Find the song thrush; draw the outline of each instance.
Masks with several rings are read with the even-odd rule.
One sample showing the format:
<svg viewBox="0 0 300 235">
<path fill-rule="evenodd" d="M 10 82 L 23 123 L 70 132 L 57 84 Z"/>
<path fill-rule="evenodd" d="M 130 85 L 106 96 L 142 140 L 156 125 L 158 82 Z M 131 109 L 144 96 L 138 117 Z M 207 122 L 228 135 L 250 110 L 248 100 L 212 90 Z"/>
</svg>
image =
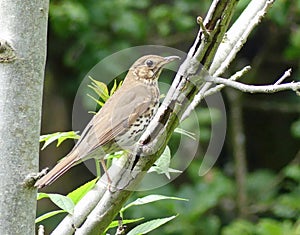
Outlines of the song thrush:
<svg viewBox="0 0 300 235">
<path fill-rule="evenodd" d="M 153 117 L 159 105 L 159 98 L 158 79 L 164 65 L 180 58 L 176 56 L 163 57 L 155 55 L 147 55 L 140 58 L 132 65 L 127 74 L 121 87 L 111 96 L 100 110 L 90 121 L 82 133 L 80 138 L 74 147 L 67 156 L 60 161 L 52 170 L 35 183 L 36 187 L 41 188 L 50 184 L 72 167 L 90 158 L 96 158 L 103 162 L 104 155 L 121 150 L 130 150 L 144 131 Z"/>
</svg>

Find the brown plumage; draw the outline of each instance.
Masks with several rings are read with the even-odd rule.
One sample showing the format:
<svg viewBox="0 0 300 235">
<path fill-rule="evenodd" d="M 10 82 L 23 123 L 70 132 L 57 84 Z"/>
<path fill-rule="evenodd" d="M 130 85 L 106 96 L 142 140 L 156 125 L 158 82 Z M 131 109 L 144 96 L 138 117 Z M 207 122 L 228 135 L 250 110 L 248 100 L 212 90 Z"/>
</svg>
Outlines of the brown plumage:
<svg viewBox="0 0 300 235">
<path fill-rule="evenodd" d="M 178 58 L 177 56 L 163 57 L 155 55 L 147 55 L 140 58 L 132 65 L 127 74 L 122 85 L 108 100 L 98 113 L 93 117 L 84 130 L 79 140 L 67 156 L 63 159 L 48 173 L 35 183 L 36 187 L 41 188 L 50 184 L 72 167 L 90 158 L 96 158 L 103 161 L 105 154 L 112 153 L 123 149 L 130 150 L 146 128 L 158 108 L 159 100 L 159 91 L 157 81 L 164 65 Z"/>
</svg>

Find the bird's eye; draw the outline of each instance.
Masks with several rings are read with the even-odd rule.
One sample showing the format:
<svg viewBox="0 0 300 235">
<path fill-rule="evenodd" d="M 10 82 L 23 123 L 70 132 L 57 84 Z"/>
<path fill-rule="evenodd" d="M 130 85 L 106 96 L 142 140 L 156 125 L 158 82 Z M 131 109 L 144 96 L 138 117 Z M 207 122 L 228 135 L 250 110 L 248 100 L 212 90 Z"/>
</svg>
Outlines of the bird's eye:
<svg viewBox="0 0 300 235">
<path fill-rule="evenodd" d="M 146 60 L 145 64 L 149 67 L 153 66 L 154 62 L 151 60 Z"/>
</svg>

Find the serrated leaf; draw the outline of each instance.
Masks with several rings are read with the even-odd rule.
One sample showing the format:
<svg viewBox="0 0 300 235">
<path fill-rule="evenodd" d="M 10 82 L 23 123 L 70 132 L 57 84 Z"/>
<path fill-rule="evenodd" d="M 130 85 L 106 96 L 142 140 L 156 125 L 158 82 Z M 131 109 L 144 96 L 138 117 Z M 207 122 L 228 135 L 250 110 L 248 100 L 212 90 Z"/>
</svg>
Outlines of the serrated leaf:
<svg viewBox="0 0 300 235">
<path fill-rule="evenodd" d="M 109 98 L 109 94 L 108 89 L 106 84 L 102 82 L 96 80 L 91 77 L 89 77 L 92 82 L 92 85 L 88 85 L 88 87 L 92 89 L 104 102 Z"/>
<path fill-rule="evenodd" d="M 41 134 L 39 142 L 45 142 L 42 148 L 43 151 L 48 145 L 57 140 L 58 142 L 56 146 L 58 147 L 61 143 L 67 139 L 79 139 L 80 137 L 77 133 L 79 132 L 69 131 L 67 132 L 58 132 L 50 134 L 42 135 Z"/>
<path fill-rule="evenodd" d="M 78 134 L 78 132 L 70 131 L 68 132 L 61 132 L 60 136 L 59 136 L 57 145 L 55 146 L 59 147 L 62 142 L 68 139 L 78 139 L 81 137 Z"/>
<path fill-rule="evenodd" d="M 127 209 L 133 206 L 142 205 L 157 201 L 164 200 L 168 200 L 166 199 L 173 200 L 188 201 L 188 199 L 181 198 L 168 196 L 161 195 L 157 195 L 153 194 L 155 195 L 149 195 L 142 198 L 139 198 L 132 202 L 127 205 L 121 209 L 121 213 L 122 213 Z"/>
<path fill-rule="evenodd" d="M 75 206 L 72 200 L 68 197 L 63 195 L 57 194 L 48 194 L 49 199 L 60 208 L 65 211 L 69 213 L 69 214 L 73 214 L 74 206 Z"/>
<path fill-rule="evenodd" d="M 80 201 L 83 196 L 93 188 L 96 183 L 98 179 L 99 178 L 95 178 L 95 179 L 88 182 L 71 192 L 66 196 L 71 199 L 75 205 Z"/>
<path fill-rule="evenodd" d="M 62 210 L 55 210 L 57 211 L 52 211 L 44 214 L 40 216 L 37 218 L 36 217 L 35 223 L 38 223 L 46 219 L 58 214 L 62 213 L 66 213 L 66 211 Z"/>
<path fill-rule="evenodd" d="M 171 216 L 171 217 L 156 219 L 149 221 L 139 225 L 127 233 L 127 235 L 136 235 L 145 234 L 150 232 L 177 217 L 175 216 Z"/>
<path fill-rule="evenodd" d="M 114 83 L 112 88 L 109 93 L 107 85 L 104 83 L 96 80 L 91 77 L 89 77 L 92 82 L 90 86 L 89 84 L 88 87 L 92 89 L 99 97 L 101 100 L 92 96 L 88 94 L 87 95 L 99 105 L 102 107 L 104 104 L 110 97 L 122 84 L 122 82 L 121 81 L 118 85 L 116 80 L 114 80 Z"/>
<path fill-rule="evenodd" d="M 50 144 L 58 139 L 55 135 L 59 134 L 57 133 L 52 134 L 44 135 L 40 136 L 40 142 L 45 142 L 42 147 L 41 150 L 43 150 Z"/>
</svg>

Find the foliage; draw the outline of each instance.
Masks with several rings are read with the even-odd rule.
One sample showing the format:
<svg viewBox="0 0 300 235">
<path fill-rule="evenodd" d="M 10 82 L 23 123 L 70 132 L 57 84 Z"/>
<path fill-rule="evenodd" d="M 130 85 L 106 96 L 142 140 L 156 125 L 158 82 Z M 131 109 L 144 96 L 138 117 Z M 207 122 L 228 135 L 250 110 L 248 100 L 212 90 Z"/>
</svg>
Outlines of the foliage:
<svg viewBox="0 0 300 235">
<path fill-rule="evenodd" d="M 176 190 L 176 195 L 190 200 L 185 203 L 168 203 L 160 204 L 156 209 L 152 206 L 148 206 L 142 211 L 133 211 L 132 216 L 136 217 L 145 216 L 146 212 L 150 216 L 154 218 L 158 216 L 162 213 L 174 213 L 175 211 L 181 215 L 176 221 L 176 225 L 171 223 L 159 229 L 157 234 L 196 234 L 203 235 L 208 234 L 212 235 L 216 234 L 229 235 L 242 234 L 253 235 L 278 234 L 280 235 L 297 234 L 300 228 L 298 219 L 300 210 L 299 205 L 300 192 L 299 188 L 300 178 L 300 167 L 297 165 L 289 165 L 281 172 L 280 181 L 274 172 L 263 170 L 254 172 L 249 175 L 247 181 L 247 188 L 250 200 L 249 207 L 250 218 L 255 216 L 255 222 L 251 220 L 243 220 L 236 217 L 235 199 L 236 195 L 234 179 L 223 174 L 223 172 L 215 168 L 210 171 L 207 175 L 201 178 L 197 175 L 191 174 L 193 182 L 183 185 Z M 170 194 L 174 194 L 175 188 L 169 184 L 155 191 L 163 192 Z M 137 195 L 144 195 L 144 193 L 140 193 Z M 282 194 L 282 190 L 287 191 Z M 188 171 L 193 170 L 189 168 Z"/>
<path fill-rule="evenodd" d="M 60 208 L 60 210 L 51 211 L 44 214 L 40 216 L 36 219 L 36 223 L 40 223 L 44 220 L 61 213 L 66 213 L 73 214 L 74 207 L 79 201 L 95 184 L 98 179 L 96 179 L 89 182 L 70 193 L 66 196 L 58 194 L 44 193 L 39 193 L 37 200 L 40 200 L 44 198 L 49 198 L 54 204 Z M 112 221 L 108 227 L 104 234 L 110 229 L 123 225 L 138 222 L 144 219 L 143 217 L 134 219 L 125 219 L 124 214 L 129 208 L 159 201 L 164 200 L 187 200 L 182 198 L 172 197 L 160 195 L 149 195 L 143 198 L 139 198 L 125 206 L 120 210 L 120 215 L 122 219 L 121 225 L 119 221 Z M 175 218 L 177 216 L 171 216 L 169 217 L 156 219 L 141 224 L 137 226 L 128 233 L 132 235 L 144 234 L 150 232 Z"/>
<path fill-rule="evenodd" d="M 198 1 L 174 1 L 172 4 L 163 2 L 153 5 L 150 0 L 140 0 L 142 1 L 128 0 L 123 1 L 115 0 L 80 0 L 76 1 L 68 0 L 57 0 L 50 2 L 50 34 L 55 35 L 50 42 L 50 53 L 54 55 L 50 58 L 57 58 L 57 53 L 62 54 L 61 63 L 73 70 L 75 78 L 81 78 L 83 72 L 85 72 L 100 60 L 115 51 L 137 45 L 150 43 L 154 45 L 157 38 L 157 33 L 160 38 L 166 38 L 165 42 L 160 42 L 163 44 L 171 44 L 176 38 L 176 42 L 184 41 L 187 33 L 194 29 L 195 19 L 194 15 L 199 14 L 199 9 L 203 12 L 208 6 L 210 1 L 206 0 L 200 9 Z M 67 41 L 68 47 L 64 46 Z M 171 36 L 170 40 L 166 39 Z M 57 49 L 51 50 L 52 47 Z"/>
<path fill-rule="evenodd" d="M 121 81 L 118 85 L 116 80 L 114 80 L 113 86 L 109 92 L 109 90 L 106 84 L 103 83 L 99 81 L 95 80 L 91 77 L 90 78 L 91 82 L 92 81 L 91 85 L 87 86 L 90 88 L 97 94 L 100 99 L 100 100 L 95 98 L 92 96 L 88 94 L 89 97 L 93 99 L 96 103 L 102 107 L 104 104 L 108 99 L 122 84 L 122 82 Z"/>
<path fill-rule="evenodd" d="M 294 235 L 299 234 L 299 223 L 294 223 L 290 221 L 284 221 L 280 222 L 276 220 L 272 219 L 261 219 L 256 225 L 250 222 L 243 220 L 238 220 L 233 223 L 230 225 L 224 228 L 222 235 L 242 234 L 249 235 Z"/>
<path fill-rule="evenodd" d="M 157 228 L 170 221 L 174 219 L 177 216 L 172 216 L 170 217 L 164 218 L 152 220 L 147 222 L 140 225 L 139 225 L 127 233 L 129 235 L 133 235 L 146 234 Z"/>
<path fill-rule="evenodd" d="M 57 144 L 56 147 L 59 147 L 62 142 L 68 139 L 79 139 L 79 137 L 78 132 L 70 131 L 68 132 L 58 132 L 50 134 L 42 135 L 41 134 L 39 142 L 45 142 L 42 148 L 43 151 L 48 145 L 57 140 Z"/>
<path fill-rule="evenodd" d="M 48 198 L 57 206 L 62 210 L 60 210 L 52 211 L 40 216 L 36 219 L 36 223 L 38 223 L 59 213 L 66 213 L 73 214 L 74 207 L 79 201 L 89 190 L 93 188 L 98 179 L 98 178 L 95 179 L 83 185 L 75 190 L 71 192 L 66 196 L 58 194 L 44 193 L 38 193 L 37 198 L 37 200 L 40 200 L 44 198 Z"/>
</svg>

